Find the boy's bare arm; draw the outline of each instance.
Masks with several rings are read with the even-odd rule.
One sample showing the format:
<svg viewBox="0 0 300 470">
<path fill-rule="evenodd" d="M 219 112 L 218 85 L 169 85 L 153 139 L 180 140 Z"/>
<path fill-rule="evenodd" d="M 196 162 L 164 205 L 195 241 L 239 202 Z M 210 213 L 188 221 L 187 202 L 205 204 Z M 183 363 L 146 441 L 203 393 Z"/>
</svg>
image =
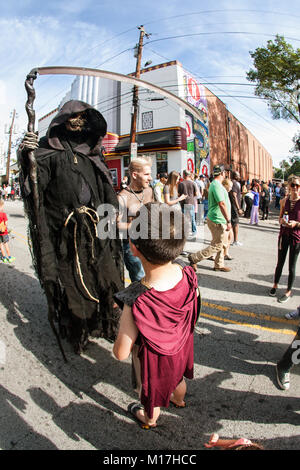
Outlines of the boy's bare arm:
<svg viewBox="0 0 300 470">
<path fill-rule="evenodd" d="M 138 330 L 135 324 L 132 314 L 131 309 L 128 305 L 124 305 L 124 306 L 120 321 L 120 325 L 118 335 L 113 348 L 113 353 L 118 360 L 124 360 L 129 356 L 138 335 Z"/>
</svg>

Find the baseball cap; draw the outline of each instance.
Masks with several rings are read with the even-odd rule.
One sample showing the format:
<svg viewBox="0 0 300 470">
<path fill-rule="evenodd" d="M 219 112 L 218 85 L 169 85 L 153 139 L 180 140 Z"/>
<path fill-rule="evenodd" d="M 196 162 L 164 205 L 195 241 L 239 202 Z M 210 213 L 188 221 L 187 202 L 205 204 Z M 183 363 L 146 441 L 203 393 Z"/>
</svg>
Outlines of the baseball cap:
<svg viewBox="0 0 300 470">
<path fill-rule="evenodd" d="M 221 174 L 221 173 L 226 170 L 225 169 L 224 165 L 216 165 L 215 167 L 214 165 L 213 172 L 213 176 L 217 176 Z"/>
<path fill-rule="evenodd" d="M 159 175 L 160 179 L 163 178 L 167 179 L 168 178 L 168 174 L 164 172 L 165 173 L 160 173 Z"/>
</svg>

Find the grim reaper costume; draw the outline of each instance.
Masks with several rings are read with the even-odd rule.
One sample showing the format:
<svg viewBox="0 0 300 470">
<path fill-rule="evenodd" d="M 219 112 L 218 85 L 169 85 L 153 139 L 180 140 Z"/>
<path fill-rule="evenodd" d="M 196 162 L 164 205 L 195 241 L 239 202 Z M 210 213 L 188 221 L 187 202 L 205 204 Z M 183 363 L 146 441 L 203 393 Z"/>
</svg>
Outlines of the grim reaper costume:
<svg viewBox="0 0 300 470">
<path fill-rule="evenodd" d="M 38 225 L 36 225 L 36 218 L 26 150 L 20 146 L 19 155 L 21 188 L 26 212 L 28 216 L 34 266 L 47 298 L 50 323 L 56 335 L 62 351 L 60 338 L 67 337 L 78 354 L 83 350 L 88 340 L 88 334 L 114 341 L 121 312 L 113 301 L 113 295 L 123 287 L 123 270 L 120 240 L 107 238 L 100 239 L 97 235 L 97 224 L 99 220 L 97 210 L 101 204 L 108 204 L 117 209 L 117 198 L 113 188 L 109 171 L 105 164 L 101 149 L 101 142 L 106 133 L 106 122 L 101 113 L 82 101 L 70 101 L 64 104 L 49 126 L 46 136 L 41 139 L 35 153 L 37 168 L 37 182 L 39 198 Z M 53 321 L 58 323 L 58 333 Z"/>
</svg>

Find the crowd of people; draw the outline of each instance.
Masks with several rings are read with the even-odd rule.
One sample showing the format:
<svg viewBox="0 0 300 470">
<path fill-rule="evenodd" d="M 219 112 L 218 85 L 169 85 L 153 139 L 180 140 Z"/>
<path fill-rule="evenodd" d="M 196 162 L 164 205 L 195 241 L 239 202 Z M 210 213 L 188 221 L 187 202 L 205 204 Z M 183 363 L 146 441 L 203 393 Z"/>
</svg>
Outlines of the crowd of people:
<svg viewBox="0 0 300 470">
<path fill-rule="evenodd" d="M 0 185 L 0 198 L 4 199 L 5 200 L 9 200 L 13 201 L 16 199 L 20 198 L 20 185 L 17 183 L 7 184 L 3 183 L 1 187 Z"/>
</svg>

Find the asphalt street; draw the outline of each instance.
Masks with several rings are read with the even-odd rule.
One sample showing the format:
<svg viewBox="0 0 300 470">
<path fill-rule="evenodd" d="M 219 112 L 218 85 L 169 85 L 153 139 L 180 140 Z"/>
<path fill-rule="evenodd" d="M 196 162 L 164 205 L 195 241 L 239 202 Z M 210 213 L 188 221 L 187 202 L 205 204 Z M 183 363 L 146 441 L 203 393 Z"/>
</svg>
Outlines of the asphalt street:
<svg viewBox="0 0 300 470">
<path fill-rule="evenodd" d="M 292 370 L 290 391 L 281 391 L 277 385 L 275 375 L 275 365 L 293 339 L 299 322 L 285 320 L 284 314 L 298 306 L 300 283 L 297 275 L 292 297 L 286 305 L 267 295 L 271 286 L 276 262 L 278 229 L 277 213 L 273 212 L 269 221 L 260 221 L 259 226 L 250 226 L 246 219 L 241 219 L 240 234 L 241 247 L 231 247 L 230 253 L 234 259 L 226 264 L 233 268 L 230 273 L 214 272 L 212 260 L 199 263 L 198 275 L 203 304 L 201 316 L 196 328 L 195 341 L 195 379 L 188 382 L 187 405 L 186 409 L 164 408 L 155 430 L 143 431 L 128 415 L 126 406 L 137 398 L 131 387 L 131 361 L 117 362 L 112 355 L 112 344 L 102 339 L 92 339 L 84 355 L 74 355 L 69 345 L 63 343 L 69 362 L 64 363 L 48 321 L 46 300 L 33 270 L 27 242 L 27 224 L 21 200 L 5 204 L 12 233 L 11 250 L 17 261 L 9 265 L 1 263 L 0 319 L 0 448 L 4 450 L 126 450 L 205 450 L 204 445 L 213 431 L 225 438 L 244 437 L 261 442 L 266 449 L 300 449 L 299 427 L 300 421 L 300 365 Z M 196 251 L 210 242 L 210 234 L 206 226 L 200 226 L 196 242 L 187 242 L 186 251 Z M 287 282 L 287 266 L 285 265 L 278 294 L 283 293 Z"/>
</svg>

